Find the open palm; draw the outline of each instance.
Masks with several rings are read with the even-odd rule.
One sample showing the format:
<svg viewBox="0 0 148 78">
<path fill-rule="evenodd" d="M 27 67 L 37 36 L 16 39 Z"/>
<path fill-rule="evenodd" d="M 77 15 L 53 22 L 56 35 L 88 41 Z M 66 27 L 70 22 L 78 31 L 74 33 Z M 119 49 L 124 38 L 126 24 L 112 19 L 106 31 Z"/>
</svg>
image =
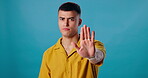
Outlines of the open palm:
<svg viewBox="0 0 148 78">
<path fill-rule="evenodd" d="M 78 47 L 74 42 L 74 47 L 76 48 L 79 55 L 85 58 L 89 58 L 94 56 L 95 52 L 94 39 L 94 35 L 95 37 L 94 33 L 95 34 L 93 30 L 91 36 L 90 33 L 90 28 L 85 25 L 83 25 L 85 26 L 81 28 L 80 37 L 80 47 Z"/>
</svg>

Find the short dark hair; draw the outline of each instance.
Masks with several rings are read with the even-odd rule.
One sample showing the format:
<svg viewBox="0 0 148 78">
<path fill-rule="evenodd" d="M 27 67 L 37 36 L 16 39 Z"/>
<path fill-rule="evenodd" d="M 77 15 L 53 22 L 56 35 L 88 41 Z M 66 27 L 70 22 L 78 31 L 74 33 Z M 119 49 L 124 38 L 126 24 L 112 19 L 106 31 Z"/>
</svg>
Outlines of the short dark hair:
<svg viewBox="0 0 148 78">
<path fill-rule="evenodd" d="M 76 11 L 80 16 L 81 14 L 81 9 L 79 5 L 75 3 L 71 2 L 65 2 L 67 3 L 63 3 L 59 8 L 58 11 L 59 13 L 59 10 L 66 11 Z"/>
</svg>

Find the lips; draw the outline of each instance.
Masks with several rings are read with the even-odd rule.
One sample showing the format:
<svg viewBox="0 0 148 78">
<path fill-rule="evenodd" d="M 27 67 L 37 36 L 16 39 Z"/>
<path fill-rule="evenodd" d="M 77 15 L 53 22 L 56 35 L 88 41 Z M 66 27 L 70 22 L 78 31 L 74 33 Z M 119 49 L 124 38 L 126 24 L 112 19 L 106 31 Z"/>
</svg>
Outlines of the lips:
<svg viewBox="0 0 148 78">
<path fill-rule="evenodd" d="M 63 28 L 63 30 L 66 30 L 67 31 L 71 29 L 67 28 Z"/>
</svg>

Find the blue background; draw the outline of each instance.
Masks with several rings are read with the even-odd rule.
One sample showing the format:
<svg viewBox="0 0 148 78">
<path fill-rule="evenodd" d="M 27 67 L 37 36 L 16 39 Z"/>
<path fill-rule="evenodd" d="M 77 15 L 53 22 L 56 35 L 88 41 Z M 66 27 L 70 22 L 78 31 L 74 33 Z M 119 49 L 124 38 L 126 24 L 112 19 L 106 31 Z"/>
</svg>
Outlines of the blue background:
<svg viewBox="0 0 148 78">
<path fill-rule="evenodd" d="M 81 26 L 85 24 L 91 27 L 91 31 L 92 30 L 96 31 L 96 39 L 104 43 L 107 51 L 107 55 L 104 61 L 104 65 L 101 68 L 99 74 L 99 78 L 148 78 L 148 47 L 148 0 L 68 0 L 77 3 L 81 6 L 82 12 L 82 16 L 83 22 Z M 57 10 L 60 5 L 67 0 L 0 0 L 0 78 L 37 78 L 39 73 L 42 56 L 43 52 L 48 48 L 57 42 L 58 38 L 62 36 L 61 35 L 58 28 L 57 19 Z"/>
</svg>

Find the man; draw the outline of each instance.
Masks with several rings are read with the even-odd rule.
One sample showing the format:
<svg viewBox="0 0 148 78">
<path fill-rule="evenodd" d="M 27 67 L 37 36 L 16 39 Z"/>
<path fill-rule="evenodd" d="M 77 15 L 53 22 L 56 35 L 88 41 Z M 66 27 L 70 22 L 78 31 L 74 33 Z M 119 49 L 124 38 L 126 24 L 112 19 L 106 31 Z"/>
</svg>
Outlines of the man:
<svg viewBox="0 0 148 78">
<path fill-rule="evenodd" d="M 97 78 L 98 72 L 98 68 L 102 65 L 105 54 L 105 49 L 102 43 L 96 40 L 94 40 L 95 34 L 95 33 L 93 30 L 91 34 L 90 32 L 90 28 L 85 25 L 81 28 L 80 35 L 78 33 L 78 26 L 80 26 L 82 21 L 82 20 L 80 17 L 81 13 L 80 6 L 74 3 L 70 2 L 66 2 L 59 7 L 58 12 L 58 23 L 60 31 L 62 35 L 62 37 L 58 40 L 56 44 L 49 48 L 44 52 L 42 63 L 39 75 L 39 78 Z"/>
</svg>

